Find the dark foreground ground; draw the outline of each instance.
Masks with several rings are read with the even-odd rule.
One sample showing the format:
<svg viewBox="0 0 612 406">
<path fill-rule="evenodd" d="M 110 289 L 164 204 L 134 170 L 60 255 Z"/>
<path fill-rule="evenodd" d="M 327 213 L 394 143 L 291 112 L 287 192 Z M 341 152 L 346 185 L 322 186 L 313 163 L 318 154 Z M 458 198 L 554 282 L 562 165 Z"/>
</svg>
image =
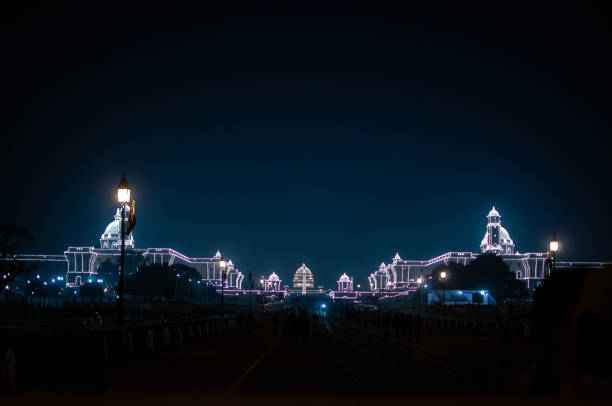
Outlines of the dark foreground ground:
<svg viewBox="0 0 612 406">
<path fill-rule="evenodd" d="M 306 339 L 300 335 L 274 336 L 271 319 L 260 317 L 253 332 L 235 331 L 212 337 L 208 341 L 161 353 L 155 359 L 134 361 L 107 367 L 96 379 L 95 387 L 81 388 L 75 385 L 72 389 L 4 392 L 0 394 L 7 402 L 58 404 L 181 404 L 226 403 L 305 404 L 322 403 L 359 404 L 381 404 L 388 401 L 401 402 L 470 404 L 513 403 L 564 403 L 576 398 L 565 396 L 528 398 L 521 383 L 539 353 L 532 343 L 521 340 L 510 342 L 507 366 L 502 368 L 500 338 L 457 334 L 441 330 L 425 329 L 421 337 L 396 337 L 394 333 L 376 328 L 367 328 L 340 320 L 325 322 Z M 605 403 L 605 399 L 594 398 L 588 401 Z"/>
</svg>

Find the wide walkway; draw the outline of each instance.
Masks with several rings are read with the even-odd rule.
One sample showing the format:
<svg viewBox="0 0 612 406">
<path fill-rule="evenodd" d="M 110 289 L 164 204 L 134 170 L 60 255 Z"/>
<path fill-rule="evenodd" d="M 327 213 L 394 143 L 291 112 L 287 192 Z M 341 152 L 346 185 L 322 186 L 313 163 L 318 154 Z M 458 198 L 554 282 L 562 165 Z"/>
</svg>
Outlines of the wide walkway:
<svg viewBox="0 0 612 406">
<path fill-rule="evenodd" d="M 63 390 L 51 393 L 22 393 L 22 400 L 33 400 L 42 395 L 47 403 L 62 399 L 72 400 L 78 403 L 102 400 L 123 403 L 154 404 L 169 398 L 179 398 L 187 402 L 269 401 L 306 403 L 307 399 L 339 399 L 359 403 L 385 398 L 398 398 L 458 395 L 479 396 L 493 394 L 500 378 L 499 367 L 500 346 L 497 338 L 464 336 L 441 331 L 425 329 L 423 336 L 419 338 L 396 337 L 374 327 L 368 329 L 339 321 L 329 323 L 307 339 L 298 334 L 287 339 L 274 336 L 270 319 L 259 319 L 254 334 L 232 332 L 213 337 L 206 341 L 159 354 L 156 359 L 135 361 L 106 368 L 99 390 L 72 388 L 67 399 Z M 508 369 L 508 379 L 517 379 L 535 355 L 534 348 L 524 343 L 512 343 L 511 348 L 513 356 Z"/>
</svg>

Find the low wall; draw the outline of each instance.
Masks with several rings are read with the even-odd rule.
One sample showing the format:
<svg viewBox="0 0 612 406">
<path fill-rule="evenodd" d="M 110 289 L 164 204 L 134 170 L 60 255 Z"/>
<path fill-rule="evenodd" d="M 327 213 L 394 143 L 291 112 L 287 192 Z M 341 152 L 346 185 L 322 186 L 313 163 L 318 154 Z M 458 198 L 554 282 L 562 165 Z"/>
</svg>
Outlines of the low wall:
<svg viewBox="0 0 612 406">
<path fill-rule="evenodd" d="M 2 357 L 1 386 L 5 388 L 54 388 L 71 389 L 104 387 L 104 366 L 136 359 L 153 359 L 162 351 L 168 351 L 190 344 L 203 341 L 222 332 L 236 328 L 236 319 L 232 316 L 228 317 L 222 322 L 219 316 L 136 325 L 122 328 L 106 329 L 90 329 L 63 331 L 33 332 L 22 330 L 2 333 L 0 337 L 0 353 Z"/>
</svg>

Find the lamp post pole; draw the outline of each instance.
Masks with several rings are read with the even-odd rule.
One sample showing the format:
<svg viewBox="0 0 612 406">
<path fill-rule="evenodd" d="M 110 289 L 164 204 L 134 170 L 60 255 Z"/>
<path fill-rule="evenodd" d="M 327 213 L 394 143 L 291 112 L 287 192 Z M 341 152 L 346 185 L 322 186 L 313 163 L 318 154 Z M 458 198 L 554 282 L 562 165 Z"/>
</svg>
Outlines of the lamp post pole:
<svg viewBox="0 0 612 406">
<path fill-rule="evenodd" d="M 447 271 L 443 271 L 441 272 L 440 273 L 440 279 L 442 283 L 443 291 L 443 318 L 446 319 L 446 294 L 445 296 L 446 288 Z"/>
<path fill-rule="evenodd" d="M 556 263 L 556 254 L 559 248 L 559 243 L 556 236 L 556 233 L 553 233 L 553 235 L 552 239 L 549 244 L 548 259 L 549 265 L 549 269 L 550 273 L 554 272 L 555 271 Z"/>
<path fill-rule="evenodd" d="M 119 305 L 118 303 L 119 311 L 118 323 L 120 326 L 123 324 L 124 316 L 124 293 L 125 271 L 125 206 L 126 205 L 122 204 L 121 213 L 121 252 L 120 269 L 119 292 Z"/>
<path fill-rule="evenodd" d="M 119 292 L 118 311 L 118 315 L 117 322 L 119 326 L 123 326 L 124 316 L 124 294 L 125 272 L 125 210 L 126 204 L 128 204 L 130 200 L 130 194 L 131 190 L 124 173 L 117 187 L 117 193 L 118 201 L 121 205 L 121 250 L 120 269 L 119 284 L 118 288 Z"/>
</svg>

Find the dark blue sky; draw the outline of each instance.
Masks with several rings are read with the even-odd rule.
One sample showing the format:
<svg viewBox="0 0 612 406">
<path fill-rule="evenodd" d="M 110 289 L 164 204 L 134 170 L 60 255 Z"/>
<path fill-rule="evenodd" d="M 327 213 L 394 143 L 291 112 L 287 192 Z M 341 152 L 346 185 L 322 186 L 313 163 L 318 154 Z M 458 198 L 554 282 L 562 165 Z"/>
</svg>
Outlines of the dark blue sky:
<svg viewBox="0 0 612 406">
<path fill-rule="evenodd" d="M 116 184 L 125 170 L 137 204 L 138 225 L 134 233 L 137 247 L 171 247 L 192 256 L 212 255 L 218 248 L 243 270 L 257 275 L 276 271 L 285 282 L 304 260 L 320 283 L 330 286 L 343 271 L 364 281 L 370 271 L 399 251 L 403 258 L 426 259 L 450 250 L 478 250 L 491 204 L 496 206 L 519 251 L 543 251 L 553 230 L 560 236 L 565 258 L 610 260 L 609 163 L 611 45 L 607 33 L 609 10 L 539 8 L 521 9 L 463 8 L 453 3 L 409 9 L 282 10 L 200 8 L 188 3 L 179 7 L 55 9 L 47 6 L 13 11 L 3 35 L 6 74 L 2 78 L 6 117 L 3 130 L 4 191 L 1 222 L 15 222 L 29 228 L 37 239 L 31 251 L 58 254 L 69 245 L 95 245 L 114 213 Z"/>
</svg>

